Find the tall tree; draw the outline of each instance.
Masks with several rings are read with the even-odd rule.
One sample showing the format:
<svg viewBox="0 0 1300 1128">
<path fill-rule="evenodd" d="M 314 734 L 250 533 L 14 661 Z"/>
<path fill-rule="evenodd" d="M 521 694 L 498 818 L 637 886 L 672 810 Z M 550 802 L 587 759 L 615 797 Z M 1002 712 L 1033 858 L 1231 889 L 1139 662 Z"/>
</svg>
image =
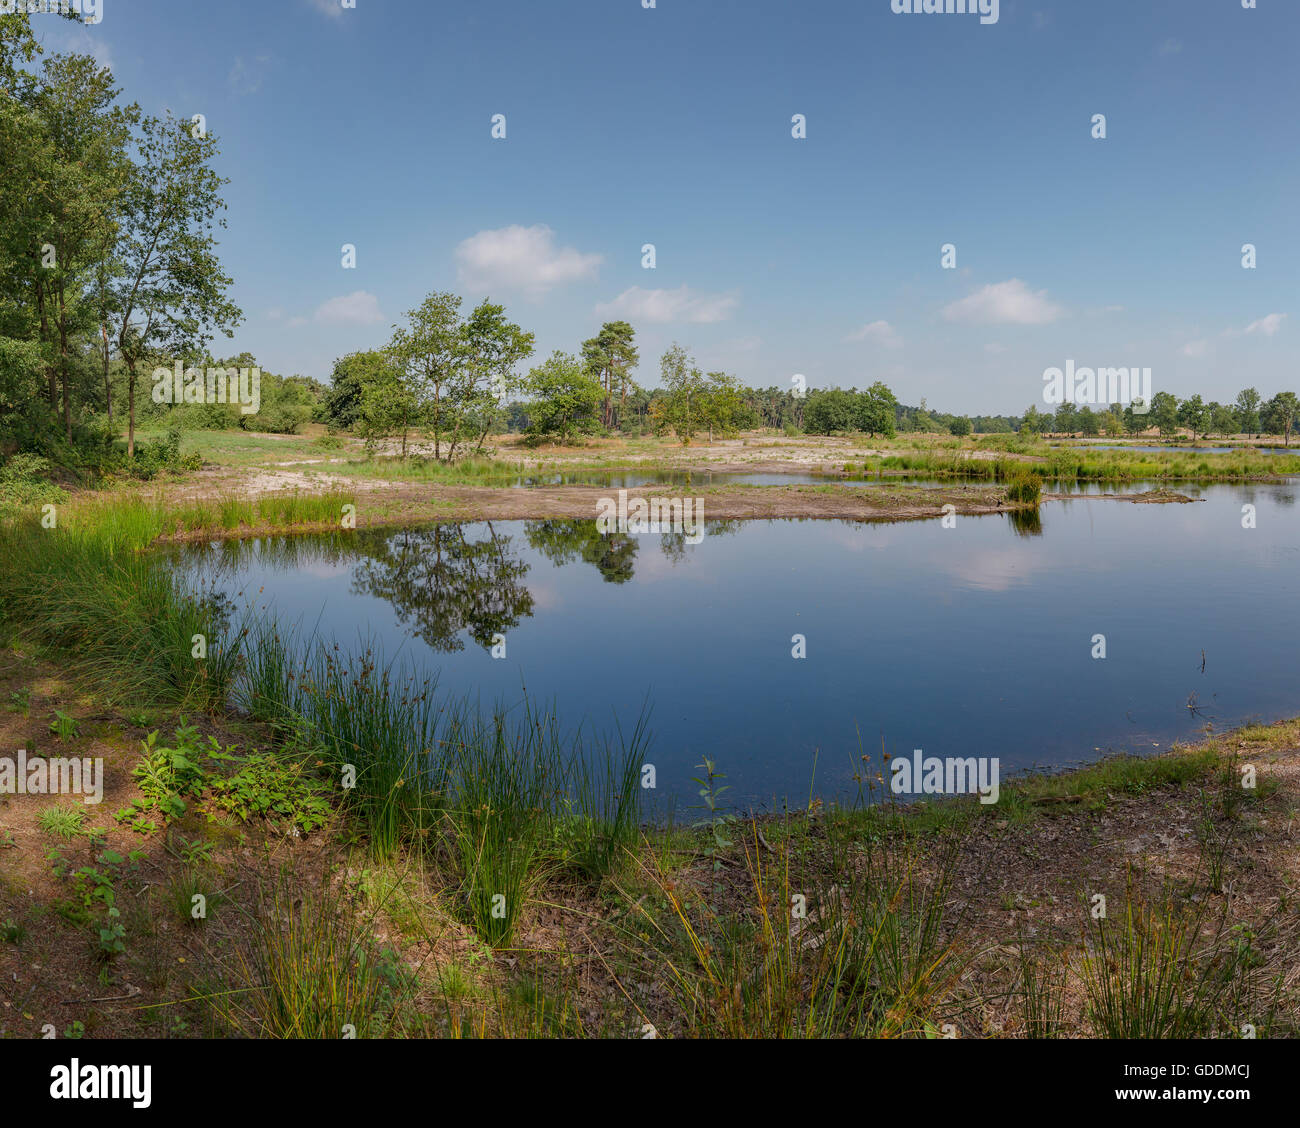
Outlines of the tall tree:
<svg viewBox="0 0 1300 1128">
<path fill-rule="evenodd" d="M 46 152 L 42 243 L 31 248 L 37 306 L 49 353 L 51 406 L 55 406 L 56 382 L 62 392 L 62 418 L 67 441 L 72 441 L 74 338 L 93 335 L 105 313 L 106 295 L 97 301 L 91 289 L 97 279 L 107 282 L 129 167 L 125 149 L 130 129 L 139 117 L 138 107 L 115 107 L 117 92 L 110 73 L 88 55 L 56 55 L 47 60 L 35 110 Z"/>
<path fill-rule="evenodd" d="M 688 445 L 705 420 L 706 412 L 705 398 L 708 386 L 704 375 L 683 347 L 675 342 L 661 357 L 661 377 L 664 388 L 664 395 L 652 404 L 651 411 L 657 430 L 661 432 L 671 428 L 683 445 Z"/>
<path fill-rule="evenodd" d="M 1190 429 L 1194 440 L 1205 433 L 1209 425 L 1209 412 L 1202 398 L 1198 393 L 1180 402 L 1177 409 L 1177 418 L 1180 423 Z"/>
<path fill-rule="evenodd" d="M 477 439 L 475 453 L 479 452 L 499 414 L 504 398 L 520 386 L 516 366 L 533 354 L 535 336 L 506 319 L 503 307 L 486 300 L 474 309 L 461 328 L 461 363 L 457 370 L 461 386 L 456 398 L 463 419 Z M 457 435 L 453 437 L 449 459 L 454 455 Z"/>
<path fill-rule="evenodd" d="M 1289 436 L 1300 411 L 1300 403 L 1295 392 L 1286 391 L 1278 393 L 1266 405 L 1263 412 L 1263 418 L 1266 426 L 1270 432 L 1284 435 L 1284 446 L 1289 446 Z"/>
<path fill-rule="evenodd" d="M 441 458 L 442 437 L 450 425 L 454 430 L 459 424 L 457 406 L 449 397 L 454 386 L 458 367 L 464 363 L 464 343 L 459 312 L 461 298 L 449 292 L 432 292 L 417 308 L 406 312 L 406 326 L 395 326 L 388 353 L 433 430 L 436 458 Z"/>
<path fill-rule="evenodd" d="M 614 391 L 618 389 L 620 427 L 628 390 L 631 384 L 631 372 L 639 362 L 639 352 L 634 344 L 635 330 L 626 321 L 606 322 L 597 335 L 582 344 L 583 357 L 590 371 L 598 377 L 604 390 L 604 402 L 601 422 L 607 429 L 614 425 L 613 403 Z"/>
<path fill-rule="evenodd" d="M 227 182 L 210 167 L 218 152 L 215 136 L 195 129 L 168 114 L 165 118 L 147 117 L 141 120 L 131 177 L 125 194 L 120 255 L 122 266 L 116 297 L 118 350 L 128 369 L 128 457 L 134 455 L 135 401 L 140 362 L 169 353 L 174 359 L 201 354 L 216 329 L 230 336 L 243 314 L 225 295 L 232 280 L 224 273 L 216 253 L 215 226 L 225 227 L 221 189 Z"/>
<path fill-rule="evenodd" d="M 1239 392 L 1236 398 L 1235 405 L 1240 430 L 1244 433 L 1258 433 L 1260 429 L 1260 421 L 1259 410 L 1261 402 L 1261 395 L 1253 386 Z"/>
</svg>

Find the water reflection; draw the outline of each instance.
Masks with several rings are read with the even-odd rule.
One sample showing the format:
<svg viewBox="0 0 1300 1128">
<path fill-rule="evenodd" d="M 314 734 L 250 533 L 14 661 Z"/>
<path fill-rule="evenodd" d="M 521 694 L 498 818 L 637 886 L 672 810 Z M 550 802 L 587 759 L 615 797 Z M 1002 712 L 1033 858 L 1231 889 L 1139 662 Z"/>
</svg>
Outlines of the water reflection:
<svg viewBox="0 0 1300 1128">
<path fill-rule="evenodd" d="M 205 603 L 227 623 L 235 606 L 228 578 L 252 567 L 326 575 L 350 569 L 350 594 L 377 598 L 392 607 L 396 621 L 436 652 L 451 653 L 464 650 L 467 639 L 486 650 L 535 611 L 535 599 L 526 582 L 531 566 L 522 556 L 525 546 L 557 566 L 579 563 L 592 565 L 605 583 L 624 584 L 633 580 L 639 551 L 653 545 L 670 565 L 686 559 L 687 533 L 668 531 L 642 538 L 626 533 L 601 534 L 594 519 L 558 519 L 508 523 L 522 529 L 522 537 L 499 530 L 493 522 L 449 523 L 421 528 L 221 541 L 175 548 L 171 555 L 191 566 L 194 586 Z M 733 535 L 743 524 L 737 520 L 704 522 L 707 537 Z"/>
</svg>

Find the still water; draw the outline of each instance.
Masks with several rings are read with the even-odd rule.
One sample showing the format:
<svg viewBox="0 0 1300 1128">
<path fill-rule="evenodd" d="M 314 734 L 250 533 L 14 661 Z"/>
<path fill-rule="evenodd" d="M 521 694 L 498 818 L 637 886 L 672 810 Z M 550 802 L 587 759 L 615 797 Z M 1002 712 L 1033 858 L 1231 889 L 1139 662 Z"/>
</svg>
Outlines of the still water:
<svg viewBox="0 0 1300 1128">
<path fill-rule="evenodd" d="M 175 550 L 176 565 L 191 582 L 215 583 L 241 606 L 270 607 L 282 620 L 354 648 L 375 639 L 386 656 L 438 674 L 441 689 L 475 695 L 486 705 L 529 697 L 555 705 L 565 723 L 628 731 L 648 698 L 659 796 L 695 803 L 694 767 L 706 755 L 728 776 L 733 804 L 761 809 L 818 795 L 857 796 L 852 776 L 861 751 L 902 755 L 999 757 L 1003 777 L 1020 768 L 1081 763 L 1111 751 L 1152 752 L 1204 729 L 1300 714 L 1300 525 L 1295 484 L 1179 487 L 1199 499 L 1195 504 L 1145 505 L 1085 498 L 1044 504 L 1038 525 L 1001 515 L 903 523 L 794 520 L 711 522 L 698 546 L 673 536 L 598 535 L 593 521 L 512 521 L 199 545 Z M 506 637 L 506 658 L 489 653 L 498 633 Z M 805 639 L 806 658 L 792 658 L 795 634 Z M 1105 635 L 1106 658 L 1093 659 L 1096 635 Z M 1255 506 L 1254 528 L 1242 527 L 1246 505 Z"/>
</svg>

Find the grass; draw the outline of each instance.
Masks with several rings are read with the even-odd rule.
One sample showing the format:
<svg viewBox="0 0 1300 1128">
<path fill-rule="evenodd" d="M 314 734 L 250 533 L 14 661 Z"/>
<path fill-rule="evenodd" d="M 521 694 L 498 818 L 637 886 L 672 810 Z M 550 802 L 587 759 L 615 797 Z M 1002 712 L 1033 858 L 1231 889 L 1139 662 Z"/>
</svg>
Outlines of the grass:
<svg viewBox="0 0 1300 1128">
<path fill-rule="evenodd" d="M 195 895 L 222 909 L 216 931 L 233 945 L 216 1006 L 228 1031 L 284 1037 L 384 1036 L 407 1033 L 416 991 L 407 970 L 373 939 L 380 913 L 408 940 L 429 936 L 429 919 L 467 939 L 458 956 L 433 969 L 446 1034 L 589 1035 L 563 969 L 580 961 L 584 976 L 640 974 L 625 1000 L 635 1025 L 611 1010 L 609 1028 L 626 1032 L 654 1024 L 688 1036 L 939 1036 L 955 1025 L 966 1034 L 967 975 L 988 954 L 955 917 L 953 877 L 964 831 L 991 817 L 1019 825 L 1067 809 L 1102 812 L 1116 796 L 1138 796 L 1155 789 L 1202 790 L 1203 868 L 1208 889 L 1231 888 L 1235 819 L 1269 792 L 1244 793 L 1234 759 L 1215 743 L 1154 758 L 1116 757 L 1068 775 L 1007 780 L 996 807 L 939 802 L 905 809 L 879 804 L 825 811 L 794 823 L 728 823 L 720 845 L 717 826 L 644 830 L 640 774 L 648 742 L 644 715 L 630 735 L 603 740 L 567 731 L 551 711 L 523 702 L 482 710 L 362 648 L 352 653 L 282 631 L 269 620 L 245 628 L 172 583 L 157 558 L 142 551 L 163 535 L 301 520 L 336 523 L 340 494 L 323 504 L 291 498 L 192 505 L 170 518 L 145 502 L 69 507 L 56 531 L 12 519 L 0 541 L 0 614 L 21 635 L 75 659 L 74 672 L 94 674 L 143 719 L 151 702 L 202 702 L 216 715 L 233 701 L 276 735 L 275 765 L 244 758 L 231 780 L 310 760 L 346 787 L 340 838 L 361 845 L 382 877 L 355 890 L 345 867 L 311 885 L 283 872 L 264 887 L 251 908 L 223 900 L 210 860 L 190 845 L 164 888 L 162 906 L 192 929 Z M 1118 916 L 1086 925 L 1086 947 L 1072 966 L 1059 945 L 1020 940 L 1009 995 L 1024 1034 L 1046 1038 L 1063 1032 L 1067 988 L 1082 988 L 1088 1030 L 1102 1037 L 1153 1031 L 1224 1036 L 1249 1022 L 1264 1030 L 1287 1030 L 1267 952 L 1286 951 L 1281 935 L 1233 925 L 1205 900 L 1199 906 L 1173 888 L 1150 904 L 1133 888 Z M 559 951 L 540 953 L 511 947 L 540 906 L 566 923 Z M 42 812 L 41 830 L 71 840 L 79 809 Z M 618 938 L 616 951 L 562 948 L 586 930 Z M 1017 459 L 991 460 L 1002 481 L 1039 484 Z M 1260 726 L 1236 734 L 1247 743 L 1271 741 L 1277 730 Z M 209 659 L 192 659 L 192 635 L 206 633 Z M 243 800 L 208 780 L 208 802 Z M 498 950 L 523 963 L 511 977 Z M 417 876 L 389 881 L 405 865 Z"/>
<path fill-rule="evenodd" d="M 1064 998 L 1068 980 L 1067 965 L 1068 957 L 1058 952 L 1035 953 L 1033 945 L 1022 932 L 1017 945 L 1017 953 L 1020 976 L 1020 991 L 1018 995 L 1023 1035 L 1031 1039 L 1048 1039 L 1060 1037 L 1064 1028 Z"/>
<path fill-rule="evenodd" d="M 646 874 L 668 911 L 657 914 L 640 899 L 633 904 L 652 940 L 643 958 L 664 969 L 685 1034 L 694 1037 L 885 1037 L 938 1035 L 950 1016 L 950 996 L 973 955 L 947 936 L 945 913 L 956 854 L 956 843 L 939 858 L 934 872 L 924 877 L 908 842 L 871 846 L 853 866 L 839 870 L 836 878 L 812 886 L 794 877 L 788 851 L 776 862 L 765 862 L 761 832 L 751 823 L 744 842 L 745 880 L 750 890 L 743 913 L 716 908 L 708 892 L 690 894 L 662 869 Z"/>
<path fill-rule="evenodd" d="M 1147 480 L 1243 481 L 1276 479 L 1281 476 L 1300 474 L 1300 456 L 1264 455 L 1245 449 L 1222 454 L 1205 454 L 1194 451 L 1144 452 L 1090 450 L 1084 447 L 1051 448 L 1013 441 L 987 445 L 981 438 L 978 449 L 1025 454 L 1028 458 L 973 458 L 974 449 L 931 450 L 869 458 L 863 464 L 864 473 L 902 472 L 927 474 L 931 476 L 1006 482 L 1033 475 L 1045 480 L 1072 481 L 1128 482 Z"/>
<path fill-rule="evenodd" d="M 1093 921 L 1088 952 L 1082 962 L 1082 979 L 1087 997 L 1087 1013 L 1098 1036 L 1130 1039 L 1235 1037 L 1243 1024 L 1258 1025 L 1274 1012 L 1278 986 L 1260 974 L 1255 944 L 1226 922 L 1226 906 L 1214 911 L 1205 900 L 1187 906 L 1169 886 L 1151 903 L 1131 884 L 1117 920 L 1105 915 Z"/>
<path fill-rule="evenodd" d="M 85 810 L 80 807 L 52 806 L 43 810 L 38 817 L 38 826 L 43 832 L 70 842 L 84 833 L 87 816 Z"/>
<path fill-rule="evenodd" d="M 235 698 L 249 713 L 321 755 L 328 772 L 343 781 L 349 810 L 364 828 L 375 859 L 393 858 L 403 847 L 445 851 L 454 860 L 467 917 L 487 943 L 506 945 L 542 864 L 566 864 L 593 879 L 613 873 L 635 842 L 640 822 L 640 776 L 646 741 L 644 713 L 628 740 L 585 740 L 582 733 L 565 734 L 553 712 L 539 710 L 525 697 L 519 705 L 483 711 L 466 699 L 439 695 L 436 682 L 389 665 L 371 649 L 350 657 L 331 644 L 286 636 L 272 625 L 253 629 L 247 637 Z"/>
<path fill-rule="evenodd" d="M 209 708 L 221 704 L 235 667 L 237 645 L 223 643 L 221 606 L 185 592 L 162 561 L 136 551 L 147 541 L 137 507 L 107 507 L 100 514 L 102 522 L 74 523 L 47 531 L 33 518 L 9 519 L 0 530 L 0 614 L 25 640 L 60 650 L 90 683 L 143 701 L 172 696 Z M 194 659 L 195 635 L 207 639 L 206 658 Z"/>
<path fill-rule="evenodd" d="M 285 870 L 263 888 L 261 899 L 249 921 L 245 942 L 238 950 L 230 977 L 245 986 L 212 1002 L 232 1029 L 274 1039 L 326 1039 L 383 1037 L 396 1034 L 400 1015 L 400 999 L 393 996 L 394 979 L 370 935 L 374 916 L 355 912 L 354 896 L 324 880 L 306 885 Z"/>
</svg>

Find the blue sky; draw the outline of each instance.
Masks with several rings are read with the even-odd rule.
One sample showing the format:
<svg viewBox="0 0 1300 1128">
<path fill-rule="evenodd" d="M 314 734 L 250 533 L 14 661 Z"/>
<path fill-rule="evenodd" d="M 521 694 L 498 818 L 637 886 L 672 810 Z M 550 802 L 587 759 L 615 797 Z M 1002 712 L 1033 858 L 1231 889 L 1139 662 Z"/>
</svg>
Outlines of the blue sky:
<svg viewBox="0 0 1300 1128">
<path fill-rule="evenodd" d="M 224 351 L 251 350 L 268 370 L 327 378 L 335 356 L 384 343 L 393 322 L 435 288 L 504 302 L 513 318 L 537 334 L 538 354 L 576 349 L 604 320 L 622 316 L 638 329 L 642 383 L 657 383 L 659 354 L 677 339 L 708 369 L 730 370 L 748 384 L 859 385 L 883 378 L 903 401 L 955 411 L 1018 412 L 1041 399 L 1044 368 L 1066 365 L 1152 367 L 1154 389 L 1230 400 L 1242 386 L 1300 389 L 1300 66 L 1300 2 L 1267 0 L 1246 11 L 1239 0 L 1002 0 L 995 25 L 968 14 L 895 14 L 886 0 L 672 0 L 451 0 L 247 0 L 103 0 L 101 22 L 83 29 L 32 16 L 48 50 L 87 49 L 111 65 L 126 96 L 151 112 L 202 113 L 221 141 L 220 172 L 231 179 L 222 256 L 246 319 Z M 1257 269 L 1241 269 L 1243 243 L 1258 247 Z M 1092 115 L 1107 115 L 1107 139 L 1092 139 Z M 944 243 L 956 245 L 957 269 L 940 268 Z M 356 245 L 357 269 L 341 268 L 343 243 Z M 506 114 L 506 139 L 491 138 L 492 115 Z M 644 243 L 656 245 L 657 269 L 641 268 Z M 792 138 L 792 115 L 806 115 L 807 139 Z"/>
</svg>

